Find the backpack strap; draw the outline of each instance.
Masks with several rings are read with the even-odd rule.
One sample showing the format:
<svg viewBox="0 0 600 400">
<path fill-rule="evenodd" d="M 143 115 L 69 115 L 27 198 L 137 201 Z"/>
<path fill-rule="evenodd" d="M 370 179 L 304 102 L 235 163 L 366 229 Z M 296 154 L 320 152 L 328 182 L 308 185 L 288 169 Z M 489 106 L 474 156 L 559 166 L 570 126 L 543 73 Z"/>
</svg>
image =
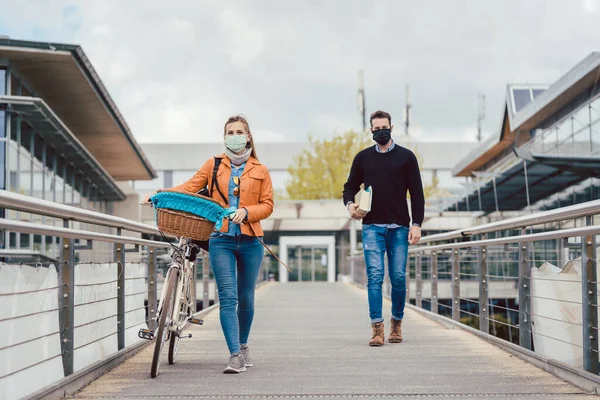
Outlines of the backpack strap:
<svg viewBox="0 0 600 400">
<path fill-rule="evenodd" d="M 209 192 L 209 196 L 212 197 L 213 189 L 215 185 L 219 194 L 225 202 L 226 205 L 228 205 L 228 199 L 224 196 L 219 187 L 219 185 L 216 177 L 217 175 L 218 169 L 221 163 L 222 159 L 218 157 L 214 157 L 215 160 L 214 165 L 212 179 L 210 188 Z"/>
</svg>

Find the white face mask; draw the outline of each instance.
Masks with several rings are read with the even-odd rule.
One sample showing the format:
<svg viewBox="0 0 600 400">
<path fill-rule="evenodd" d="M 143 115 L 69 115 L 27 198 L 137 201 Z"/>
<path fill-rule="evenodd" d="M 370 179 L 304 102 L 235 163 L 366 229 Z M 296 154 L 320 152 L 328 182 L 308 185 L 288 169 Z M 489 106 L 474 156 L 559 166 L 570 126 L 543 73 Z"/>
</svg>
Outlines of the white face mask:
<svg viewBox="0 0 600 400">
<path fill-rule="evenodd" d="M 238 153 L 246 147 L 247 141 L 247 135 L 229 135 L 225 136 L 225 146 L 235 153 Z"/>
</svg>

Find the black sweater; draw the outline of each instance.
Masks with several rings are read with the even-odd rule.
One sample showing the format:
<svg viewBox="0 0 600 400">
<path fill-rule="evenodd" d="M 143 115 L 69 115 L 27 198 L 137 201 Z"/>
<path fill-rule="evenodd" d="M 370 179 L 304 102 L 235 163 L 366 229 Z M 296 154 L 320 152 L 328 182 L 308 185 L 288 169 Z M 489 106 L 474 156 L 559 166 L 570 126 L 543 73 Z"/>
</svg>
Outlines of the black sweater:
<svg viewBox="0 0 600 400">
<path fill-rule="evenodd" d="M 365 188 L 372 187 L 373 193 L 371 210 L 363 219 L 363 224 L 396 224 L 404 226 L 410 226 L 410 219 L 407 202 L 407 190 L 410 194 L 413 223 L 421 225 L 423 221 L 425 201 L 418 163 L 414 153 L 407 149 L 395 144 L 394 148 L 386 153 L 379 153 L 374 146 L 361 151 L 354 158 L 348 179 L 344 186 L 343 197 L 345 206 L 349 202 L 354 202 L 354 198 L 363 183 Z"/>
</svg>

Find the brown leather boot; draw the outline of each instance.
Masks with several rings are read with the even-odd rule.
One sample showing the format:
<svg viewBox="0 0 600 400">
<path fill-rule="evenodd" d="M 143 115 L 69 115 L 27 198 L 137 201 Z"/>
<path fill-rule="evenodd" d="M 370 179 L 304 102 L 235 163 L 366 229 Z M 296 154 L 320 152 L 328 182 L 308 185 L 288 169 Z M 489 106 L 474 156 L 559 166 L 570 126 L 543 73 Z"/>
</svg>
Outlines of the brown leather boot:
<svg viewBox="0 0 600 400">
<path fill-rule="evenodd" d="M 385 323 L 382 322 L 378 323 L 372 324 L 372 337 L 370 341 L 369 342 L 369 346 L 382 346 L 384 343 L 384 324 Z"/>
<path fill-rule="evenodd" d="M 391 321 L 391 329 L 390 334 L 388 338 L 388 342 L 393 343 L 401 343 L 403 339 L 402 336 L 402 332 L 401 328 L 402 320 L 396 320 L 392 318 Z"/>
</svg>

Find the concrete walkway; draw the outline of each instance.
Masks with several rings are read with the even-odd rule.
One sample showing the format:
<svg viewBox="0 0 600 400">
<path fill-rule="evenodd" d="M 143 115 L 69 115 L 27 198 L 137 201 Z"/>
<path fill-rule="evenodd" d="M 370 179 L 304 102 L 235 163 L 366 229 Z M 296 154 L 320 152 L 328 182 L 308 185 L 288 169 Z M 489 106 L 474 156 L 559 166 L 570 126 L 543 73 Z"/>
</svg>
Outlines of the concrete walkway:
<svg viewBox="0 0 600 400">
<path fill-rule="evenodd" d="M 255 366 L 238 375 L 225 375 L 221 373 L 228 359 L 227 348 L 220 328 L 218 312 L 213 312 L 204 318 L 206 325 L 192 328 L 193 338 L 182 342 L 177 363 L 169 367 L 165 356 L 160 374 L 155 380 L 149 377 L 152 347 L 147 348 L 81 391 L 75 398 L 114 399 L 206 398 L 253 399 L 345 399 L 349 398 L 372 399 L 388 398 L 411 399 L 416 397 L 485 399 L 489 398 L 510 399 L 590 399 L 582 391 L 462 330 L 450 330 L 408 309 L 404 324 L 405 343 L 387 344 L 377 349 L 366 346 L 370 333 L 366 292 L 348 285 L 320 283 L 297 283 L 283 284 L 271 283 L 257 290 L 255 322 L 249 344 Z M 385 319 L 389 320 L 389 302 L 385 301 Z M 386 321 L 386 334 L 390 331 Z"/>
</svg>

